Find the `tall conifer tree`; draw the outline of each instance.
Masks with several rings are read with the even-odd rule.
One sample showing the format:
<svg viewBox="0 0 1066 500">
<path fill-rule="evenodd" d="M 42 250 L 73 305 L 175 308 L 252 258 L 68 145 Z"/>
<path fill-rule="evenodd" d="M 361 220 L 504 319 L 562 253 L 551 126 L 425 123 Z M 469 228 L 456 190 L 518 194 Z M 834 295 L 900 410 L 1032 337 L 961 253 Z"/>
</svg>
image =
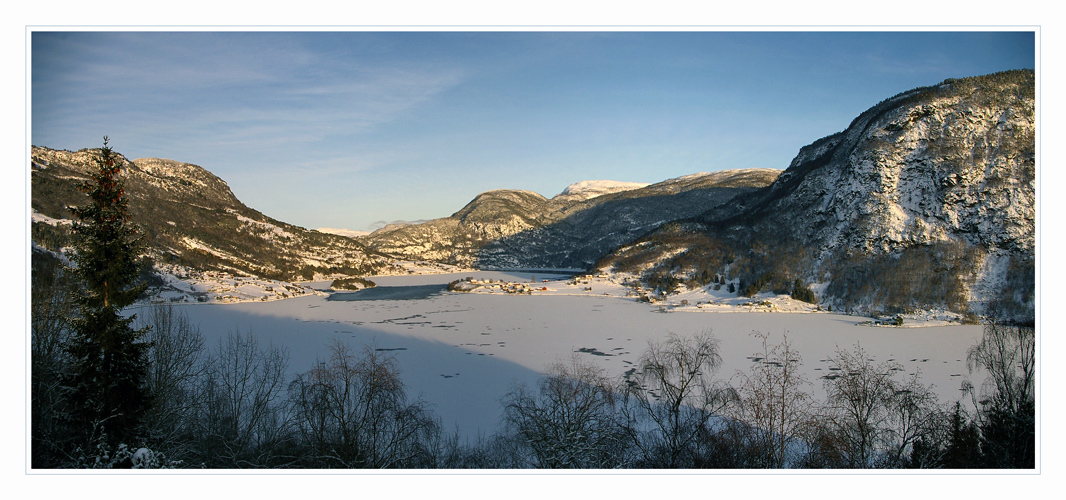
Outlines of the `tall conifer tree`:
<svg viewBox="0 0 1066 500">
<path fill-rule="evenodd" d="M 139 233 L 130 221 L 120 167 L 105 135 L 104 144 L 97 159 L 98 170 L 80 188 L 90 196 L 88 204 L 71 209 L 76 221 L 74 225 L 76 273 L 83 287 L 77 298 L 79 316 L 74 322 L 68 350 L 72 357 L 72 367 L 68 384 L 74 409 L 73 422 L 94 437 L 105 435 L 113 445 L 135 437 L 140 417 L 150 402 L 145 388 L 147 343 L 142 340 L 146 330 L 134 330 L 131 325 L 136 316 L 122 316 L 122 310 L 134 302 L 145 287 L 134 284 L 138 274 L 137 255 L 140 244 Z"/>
</svg>

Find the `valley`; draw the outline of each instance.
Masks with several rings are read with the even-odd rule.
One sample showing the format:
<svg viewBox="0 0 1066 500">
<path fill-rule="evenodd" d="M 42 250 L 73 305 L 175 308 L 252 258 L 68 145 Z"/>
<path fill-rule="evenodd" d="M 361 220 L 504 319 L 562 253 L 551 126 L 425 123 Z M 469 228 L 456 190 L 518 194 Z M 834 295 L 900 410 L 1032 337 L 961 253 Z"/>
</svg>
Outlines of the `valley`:
<svg viewBox="0 0 1066 500">
<path fill-rule="evenodd" d="M 27 218 L 29 469 L 348 469 L 1038 469 L 1040 461 L 1040 314 L 1038 219 L 1038 33 L 1023 30 L 986 32 L 716 32 L 266 32 L 33 32 L 32 144 L 26 150 Z"/>
<path fill-rule="evenodd" d="M 858 117 L 847 130 L 803 147 L 787 170 L 751 169 L 692 174 L 652 184 L 579 180 L 551 199 L 530 191 L 503 189 L 481 193 L 453 215 L 435 220 L 390 224 L 365 235 L 337 229 L 312 231 L 269 218 L 238 201 L 224 182 L 200 167 L 168 159 L 125 160 L 132 218 L 143 230 L 147 241 L 142 279 L 149 285 L 139 308 L 173 305 L 200 327 L 211 345 L 231 332 L 246 331 L 291 353 L 290 374 L 309 370 L 335 339 L 395 356 L 410 390 L 434 404 L 446 427 L 457 426 L 465 437 L 495 433 L 503 397 L 521 383 L 533 385 L 549 365 L 576 356 L 602 367 L 616 382 L 627 376 L 647 345 L 672 333 L 683 336 L 710 332 L 721 340 L 723 380 L 749 370 L 759 345 L 753 332 L 791 340 L 802 355 L 810 392 L 818 397 L 832 354 L 858 346 L 932 385 L 943 404 L 965 399 L 958 387 L 968 376 L 965 351 L 980 337 L 984 320 L 1030 321 L 1034 313 L 1034 174 L 1031 72 L 1007 72 L 916 89 L 887 99 Z M 93 150 L 71 152 L 35 147 L 32 154 L 34 255 L 64 259 L 70 225 L 64 207 L 80 203 L 74 186 L 88 176 Z M 331 290 L 332 281 L 358 283 L 357 291 Z"/>
<path fill-rule="evenodd" d="M 125 160 L 133 220 L 146 234 L 146 272 L 164 275 L 155 284 L 174 289 L 172 277 L 208 272 L 270 280 L 274 289 L 312 280 L 480 269 L 563 268 L 633 278 L 653 294 L 670 296 L 727 287 L 746 299 L 787 294 L 828 309 L 872 317 L 945 311 L 974 323 L 985 317 L 1031 324 L 1035 309 L 1035 180 L 1033 72 L 1009 71 L 914 89 L 885 100 L 858 116 L 847 129 L 804 146 L 786 170 L 751 169 L 692 174 L 650 184 L 580 180 L 550 199 L 529 190 L 502 189 L 483 192 L 451 216 L 422 222 L 387 225 L 371 233 L 353 237 L 304 229 L 267 217 L 237 200 L 225 182 L 196 165 L 161 159 Z M 43 251 L 56 252 L 69 245 L 66 207 L 80 203 L 76 184 L 87 177 L 93 150 L 73 152 L 34 147 L 32 165 L 32 239 Z M 208 299 L 244 300 L 221 285 Z M 247 297 L 272 298 L 264 291 Z"/>
</svg>

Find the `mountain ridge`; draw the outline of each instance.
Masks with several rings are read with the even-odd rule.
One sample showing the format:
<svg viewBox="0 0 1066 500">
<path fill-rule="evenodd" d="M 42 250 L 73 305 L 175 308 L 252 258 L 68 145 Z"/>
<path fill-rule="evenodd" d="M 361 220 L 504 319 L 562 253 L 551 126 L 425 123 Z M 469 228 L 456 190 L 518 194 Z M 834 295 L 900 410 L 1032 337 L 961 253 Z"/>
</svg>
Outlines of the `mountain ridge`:
<svg viewBox="0 0 1066 500">
<path fill-rule="evenodd" d="M 360 239 L 370 248 L 382 253 L 413 260 L 433 260 L 461 266 L 485 268 L 586 268 L 601 255 L 616 246 L 681 215 L 694 215 L 741 192 L 767 185 L 780 171 L 769 169 L 750 169 L 688 175 L 633 189 L 620 190 L 591 197 L 560 195 L 548 199 L 537 193 L 519 190 L 492 190 L 480 194 L 453 215 L 424 223 L 377 231 Z"/>
</svg>

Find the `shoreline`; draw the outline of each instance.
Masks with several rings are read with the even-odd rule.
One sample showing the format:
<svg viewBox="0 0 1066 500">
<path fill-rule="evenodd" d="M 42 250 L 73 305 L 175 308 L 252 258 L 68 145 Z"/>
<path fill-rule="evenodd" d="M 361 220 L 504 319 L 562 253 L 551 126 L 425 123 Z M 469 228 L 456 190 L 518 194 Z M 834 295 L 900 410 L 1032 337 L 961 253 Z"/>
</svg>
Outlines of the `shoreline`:
<svg viewBox="0 0 1066 500">
<path fill-rule="evenodd" d="M 279 301 L 301 297 L 319 296 L 331 301 L 387 301 L 424 299 L 422 291 L 409 298 L 397 288 L 459 284 L 458 289 L 441 288 L 440 294 L 511 295 L 571 297 L 595 297 L 647 305 L 647 311 L 661 313 L 746 314 L 834 314 L 871 319 L 855 325 L 882 328 L 919 328 L 964 325 L 961 315 L 945 311 L 924 311 L 899 315 L 903 320 L 902 324 L 888 324 L 891 320 L 870 315 L 828 310 L 819 305 L 798 301 L 787 295 L 765 293 L 749 298 L 714 289 L 710 286 L 687 290 L 668 296 L 653 296 L 634 282 L 635 276 L 624 274 L 576 274 L 571 270 L 459 270 L 449 269 L 448 272 L 430 272 L 368 276 L 377 286 L 360 290 L 330 290 L 331 278 L 290 282 L 258 278 L 233 276 L 223 272 L 185 273 L 185 278 L 169 273 L 165 276 L 166 284 L 150 298 L 137 303 L 137 307 L 156 305 L 242 304 Z M 389 289 L 395 296 L 368 298 L 329 299 L 336 294 L 356 295 L 372 289 Z"/>
</svg>

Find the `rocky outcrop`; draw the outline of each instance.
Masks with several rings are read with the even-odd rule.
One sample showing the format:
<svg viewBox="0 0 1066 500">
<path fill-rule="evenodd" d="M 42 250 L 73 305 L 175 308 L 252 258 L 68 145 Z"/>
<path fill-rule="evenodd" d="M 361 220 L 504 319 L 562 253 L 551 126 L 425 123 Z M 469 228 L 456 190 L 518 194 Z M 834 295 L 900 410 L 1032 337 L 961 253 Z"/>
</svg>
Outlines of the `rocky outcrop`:
<svg viewBox="0 0 1066 500">
<path fill-rule="evenodd" d="M 958 238 L 983 248 L 1032 253 L 1034 245 L 1035 197 L 1035 120 L 1032 72 L 1020 72 L 945 82 L 937 86 L 914 90 L 889 99 L 858 117 L 845 132 L 800 154 L 779 181 L 765 192 L 758 215 L 763 215 L 763 224 L 777 224 L 792 228 L 819 228 L 793 232 L 792 236 L 808 245 L 816 245 L 822 258 L 844 250 L 881 253 Z"/>
<path fill-rule="evenodd" d="M 1011 302 L 1011 311 L 1032 313 L 1035 218 L 1035 84 L 1033 71 L 1015 71 L 945 82 L 899 94 L 862 113 L 845 131 L 806 145 L 773 185 L 684 221 L 682 232 L 698 232 L 726 245 L 737 255 L 725 268 L 711 271 L 753 281 L 766 274 L 776 275 L 781 291 L 794 279 L 824 283 L 822 299 L 831 304 L 888 309 L 944 307 L 982 314 Z M 674 239 L 659 250 L 659 258 L 645 256 L 641 267 L 659 276 L 676 271 L 676 255 L 689 249 L 675 226 L 659 235 L 660 240 Z M 951 281 L 934 287 L 937 293 L 926 293 L 929 282 Z M 606 258 L 600 265 L 613 266 L 619 259 Z M 788 261 L 787 269 L 772 262 Z"/>
</svg>

